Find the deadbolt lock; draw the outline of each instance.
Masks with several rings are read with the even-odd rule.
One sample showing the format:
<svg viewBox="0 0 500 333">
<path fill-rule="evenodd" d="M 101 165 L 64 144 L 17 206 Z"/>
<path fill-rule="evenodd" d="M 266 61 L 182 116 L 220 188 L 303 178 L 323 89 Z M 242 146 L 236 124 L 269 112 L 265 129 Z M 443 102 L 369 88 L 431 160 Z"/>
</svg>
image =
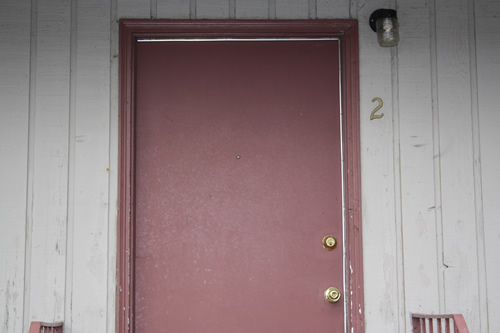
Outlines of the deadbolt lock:
<svg viewBox="0 0 500 333">
<path fill-rule="evenodd" d="M 324 237 L 322 241 L 323 246 L 326 250 L 331 251 L 336 248 L 337 244 L 337 242 L 336 238 L 331 235 L 328 235 Z"/>
<path fill-rule="evenodd" d="M 335 303 L 339 301 L 341 297 L 341 293 L 338 289 L 334 287 L 331 287 L 327 289 L 324 294 L 325 296 L 325 300 L 326 300 L 331 303 Z"/>
</svg>

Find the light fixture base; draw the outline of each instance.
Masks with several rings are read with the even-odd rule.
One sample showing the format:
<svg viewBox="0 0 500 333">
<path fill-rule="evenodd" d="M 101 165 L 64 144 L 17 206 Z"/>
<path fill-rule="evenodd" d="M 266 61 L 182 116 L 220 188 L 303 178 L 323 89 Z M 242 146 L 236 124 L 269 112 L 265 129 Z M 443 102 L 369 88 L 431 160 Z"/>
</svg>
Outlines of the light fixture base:
<svg viewBox="0 0 500 333">
<path fill-rule="evenodd" d="M 397 18 L 397 14 L 396 10 L 390 9 L 376 9 L 370 16 L 369 20 L 369 24 L 371 28 L 374 32 L 377 32 L 376 27 L 376 22 L 379 18 L 386 17 L 390 17 Z"/>
</svg>

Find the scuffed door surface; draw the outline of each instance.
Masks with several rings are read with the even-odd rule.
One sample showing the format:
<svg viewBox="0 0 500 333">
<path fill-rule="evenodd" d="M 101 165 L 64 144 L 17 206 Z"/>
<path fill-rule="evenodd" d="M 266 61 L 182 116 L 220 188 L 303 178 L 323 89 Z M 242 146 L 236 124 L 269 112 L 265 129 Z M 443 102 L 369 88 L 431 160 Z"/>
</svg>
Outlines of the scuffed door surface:
<svg viewBox="0 0 500 333">
<path fill-rule="evenodd" d="M 334 305 L 326 302 L 322 293 L 332 285 L 342 290 L 342 225 L 338 41 L 254 42 L 162 42 L 137 44 L 137 66 L 135 167 L 136 289 L 136 332 L 228 333 L 283 332 L 308 333 L 344 332 L 343 299 Z M 333 252 L 326 251 L 320 243 L 324 235 L 334 235 L 340 244 Z"/>
</svg>

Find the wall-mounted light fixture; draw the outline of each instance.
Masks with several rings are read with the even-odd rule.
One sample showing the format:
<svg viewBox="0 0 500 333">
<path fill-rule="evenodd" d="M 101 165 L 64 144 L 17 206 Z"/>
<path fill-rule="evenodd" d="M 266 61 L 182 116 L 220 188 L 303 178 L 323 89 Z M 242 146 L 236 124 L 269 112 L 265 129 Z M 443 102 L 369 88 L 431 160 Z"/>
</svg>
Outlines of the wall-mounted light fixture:
<svg viewBox="0 0 500 333">
<path fill-rule="evenodd" d="M 373 12 L 370 16 L 369 21 L 370 26 L 377 34 L 378 42 L 380 46 L 385 47 L 397 46 L 399 42 L 399 27 L 396 10 L 388 9 L 378 9 Z"/>
</svg>

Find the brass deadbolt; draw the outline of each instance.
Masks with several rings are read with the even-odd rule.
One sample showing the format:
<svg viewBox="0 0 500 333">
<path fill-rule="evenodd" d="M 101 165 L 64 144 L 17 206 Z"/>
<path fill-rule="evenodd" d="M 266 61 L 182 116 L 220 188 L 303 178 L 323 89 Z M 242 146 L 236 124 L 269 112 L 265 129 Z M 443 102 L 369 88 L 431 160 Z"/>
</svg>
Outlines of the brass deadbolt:
<svg viewBox="0 0 500 333">
<path fill-rule="evenodd" d="M 322 241 L 323 246 L 326 250 L 331 251 L 336 248 L 337 244 L 337 242 L 336 238 L 331 235 L 328 235 L 324 237 Z"/>
<path fill-rule="evenodd" d="M 325 296 L 325 300 L 326 300 L 330 303 L 335 303 L 339 301 L 341 297 L 341 293 L 338 289 L 334 287 L 331 287 L 327 289 L 324 294 Z"/>
</svg>

